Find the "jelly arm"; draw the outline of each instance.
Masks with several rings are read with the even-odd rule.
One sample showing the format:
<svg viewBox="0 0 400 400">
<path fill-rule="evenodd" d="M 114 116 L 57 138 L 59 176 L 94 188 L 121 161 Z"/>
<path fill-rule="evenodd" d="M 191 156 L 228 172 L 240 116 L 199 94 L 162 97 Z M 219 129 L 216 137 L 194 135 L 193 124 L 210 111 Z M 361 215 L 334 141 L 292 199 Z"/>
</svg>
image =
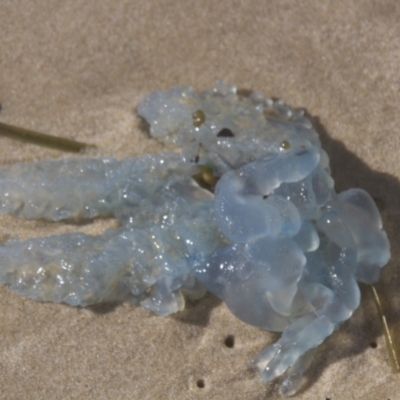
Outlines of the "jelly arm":
<svg viewBox="0 0 400 400">
<path fill-rule="evenodd" d="M 119 169 L 120 162 L 110 159 L 97 159 L 72 158 L 63 160 L 45 160 L 30 164 L 14 164 L 0 169 L 0 212 L 16 215 L 31 219 L 42 218 L 52 220 L 92 218 L 98 215 L 111 215 L 110 205 L 107 201 L 107 196 L 115 186 L 115 180 L 109 178 L 111 173 Z"/>
<path fill-rule="evenodd" d="M 25 241 L 11 240 L 0 246 L 0 282 L 19 295 L 39 301 L 48 301 L 83 307 L 99 303 L 122 302 L 127 300 L 143 306 L 159 315 L 168 315 L 183 309 L 185 303 L 181 288 L 192 298 L 201 298 L 205 293 L 205 289 L 188 272 L 183 262 L 174 272 L 163 268 L 168 263 L 166 254 L 171 255 L 174 251 L 173 246 L 161 242 L 159 236 L 146 230 L 117 228 L 108 230 L 98 236 L 87 235 L 79 232 L 31 239 Z"/>
<path fill-rule="evenodd" d="M 129 260 L 134 250 L 132 243 L 124 232 L 116 230 L 110 230 L 100 236 L 92 236 L 81 233 L 74 233 L 31 239 L 26 241 L 12 240 L 0 246 L 0 283 L 8 286 L 10 290 L 22 296 L 41 301 L 63 302 L 73 306 L 85 306 L 101 302 L 124 301 L 130 297 L 130 291 L 121 278 L 128 275 Z"/>
<path fill-rule="evenodd" d="M 310 366 L 312 362 L 317 351 L 315 348 L 308 351 L 301 356 L 288 370 L 284 375 L 279 385 L 279 390 L 281 395 L 286 397 L 294 395 L 300 387 L 302 379 L 304 373 Z"/>
<path fill-rule="evenodd" d="M 255 364 L 256 368 L 260 370 L 260 377 L 262 380 L 269 381 L 285 372 L 288 368 L 292 367 L 306 352 L 320 345 L 341 323 L 349 318 L 354 310 L 359 305 L 359 289 L 357 284 L 354 280 L 348 279 L 346 281 L 347 285 L 341 285 L 333 291 L 324 285 L 317 283 L 310 283 L 303 281 L 300 285 L 302 293 L 306 296 L 313 310 L 313 311 L 294 321 L 285 329 L 280 340 L 275 344 L 264 349 L 257 358 Z"/>
<path fill-rule="evenodd" d="M 145 203 L 147 211 L 151 209 L 149 202 L 169 205 L 168 200 L 185 196 L 189 202 L 199 192 L 190 186 L 192 181 L 190 166 L 184 170 L 178 167 L 179 155 L 172 153 L 163 153 L 156 155 L 149 155 L 139 158 L 129 158 L 120 161 L 112 158 L 72 158 L 57 160 L 45 160 L 30 164 L 16 164 L 0 168 L 0 212 L 19 216 L 30 219 L 41 218 L 56 221 L 67 219 L 77 220 L 88 219 L 100 216 L 121 218 L 126 220 L 133 216 Z"/>
<path fill-rule="evenodd" d="M 260 379 L 263 381 L 270 381 L 283 373 L 297 362 L 303 354 L 321 344 L 323 340 L 331 334 L 335 329 L 335 324 L 326 317 L 318 317 L 315 313 L 310 313 L 292 323 L 284 332 L 280 340 L 273 345 L 267 347 L 260 352 L 254 360 L 253 364 L 260 372 Z"/>
</svg>

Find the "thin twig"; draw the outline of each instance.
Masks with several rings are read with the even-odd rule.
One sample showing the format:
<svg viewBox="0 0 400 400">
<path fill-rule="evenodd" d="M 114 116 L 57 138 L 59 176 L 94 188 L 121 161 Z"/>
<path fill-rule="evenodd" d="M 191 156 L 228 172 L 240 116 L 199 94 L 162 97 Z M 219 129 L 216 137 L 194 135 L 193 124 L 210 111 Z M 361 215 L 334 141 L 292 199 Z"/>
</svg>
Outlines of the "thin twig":
<svg viewBox="0 0 400 400">
<path fill-rule="evenodd" d="M 57 137 L 18 127 L 6 124 L 0 122 L 0 136 L 2 136 L 21 141 L 42 146 L 60 150 L 62 151 L 79 153 L 90 148 L 94 148 L 95 146 L 73 140 L 64 138 Z"/>
<path fill-rule="evenodd" d="M 386 318 L 383 312 L 380 300 L 377 291 L 373 285 L 369 285 L 371 289 L 372 293 L 378 312 L 382 327 L 384 335 L 390 363 L 393 373 L 397 373 L 400 372 L 400 368 L 399 361 L 393 342 L 388 326 Z"/>
</svg>

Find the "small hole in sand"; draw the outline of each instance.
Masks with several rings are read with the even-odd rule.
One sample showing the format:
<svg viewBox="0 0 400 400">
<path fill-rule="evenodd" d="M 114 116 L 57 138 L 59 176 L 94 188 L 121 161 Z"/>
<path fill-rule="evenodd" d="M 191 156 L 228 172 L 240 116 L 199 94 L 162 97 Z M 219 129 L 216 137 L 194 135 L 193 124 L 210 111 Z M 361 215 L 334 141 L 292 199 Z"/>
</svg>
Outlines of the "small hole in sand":
<svg viewBox="0 0 400 400">
<path fill-rule="evenodd" d="M 370 345 L 370 347 L 375 349 L 376 347 L 377 349 L 377 343 L 375 342 L 371 342 Z"/>
<path fill-rule="evenodd" d="M 228 335 L 225 339 L 224 343 L 226 347 L 231 348 L 233 348 L 235 343 L 235 340 L 233 335 Z"/>
<path fill-rule="evenodd" d="M 205 386 L 205 381 L 202 379 L 198 379 L 200 380 L 197 380 L 196 384 L 198 388 L 204 388 Z"/>
</svg>

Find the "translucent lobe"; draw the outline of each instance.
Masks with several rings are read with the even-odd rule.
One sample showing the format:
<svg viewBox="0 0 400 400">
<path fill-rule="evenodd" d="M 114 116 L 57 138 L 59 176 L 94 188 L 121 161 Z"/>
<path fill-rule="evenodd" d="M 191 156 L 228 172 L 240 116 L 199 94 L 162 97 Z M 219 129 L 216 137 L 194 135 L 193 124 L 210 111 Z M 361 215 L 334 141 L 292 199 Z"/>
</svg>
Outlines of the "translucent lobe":
<svg viewBox="0 0 400 400">
<path fill-rule="evenodd" d="M 380 216 L 377 207 L 368 193 L 360 189 L 349 189 L 351 190 L 340 193 L 337 198 L 336 209 L 341 218 L 350 230 L 354 239 L 357 252 L 357 261 L 356 276 L 357 280 L 367 283 L 371 283 L 375 282 L 379 279 L 380 269 L 390 260 L 390 246 L 387 235 L 381 228 L 382 225 Z"/>
<path fill-rule="evenodd" d="M 283 221 L 279 213 L 276 209 L 265 201 L 262 196 L 253 194 L 243 194 L 243 190 L 245 181 L 239 173 L 235 172 L 231 173 L 227 172 L 218 183 L 215 196 L 215 215 L 220 228 L 227 237 L 234 242 L 241 243 L 245 243 L 251 238 L 266 235 L 277 235 L 281 230 L 283 225 Z"/>
<path fill-rule="evenodd" d="M 289 151 L 273 158 L 266 157 L 249 164 L 243 167 L 243 173 L 249 179 L 249 183 L 254 185 L 258 191 L 264 195 L 268 195 L 283 183 L 288 183 L 297 182 L 308 176 L 318 164 L 319 160 L 319 152 L 317 146 L 304 147 L 304 148 L 294 151 Z"/>
<path fill-rule="evenodd" d="M 356 244 L 352 232 L 340 217 L 338 212 L 330 210 L 324 213 L 323 214 L 318 221 L 317 227 L 320 231 L 324 233 L 335 243 L 341 247 L 346 247 L 355 248 Z"/>
<path fill-rule="evenodd" d="M 242 254 L 243 253 L 242 246 L 236 245 L 231 246 L 225 246 L 204 257 L 199 259 L 194 262 L 193 267 L 196 276 L 205 286 L 208 290 L 222 299 L 223 299 L 227 290 L 230 290 L 230 285 L 234 282 L 240 281 L 245 282 L 248 277 L 253 273 L 253 269 L 249 262 L 245 260 Z"/>
<path fill-rule="evenodd" d="M 274 195 L 270 195 L 265 199 L 265 203 L 272 206 L 280 216 L 282 220 L 282 226 L 281 230 L 284 236 L 293 237 L 299 232 L 301 225 L 301 219 L 299 213 L 297 209 L 291 201 L 284 198 L 285 197 Z"/>
<path fill-rule="evenodd" d="M 256 269 L 252 275 L 244 282 L 238 282 L 230 287 L 224 296 L 224 300 L 231 312 L 237 317 L 243 321 L 254 326 L 273 331 L 282 331 L 290 324 L 290 318 L 284 315 L 275 312 L 269 303 L 266 295 L 268 278 L 264 272 Z"/>
<path fill-rule="evenodd" d="M 219 181 L 215 190 L 215 204 L 216 216 L 219 226 L 227 237 L 234 242 L 244 243 L 251 238 L 261 235 L 268 235 L 273 236 L 279 234 L 282 229 L 287 230 L 287 235 L 294 236 L 300 228 L 300 221 L 297 211 L 290 201 L 276 197 L 268 200 L 268 196 L 283 183 L 296 182 L 304 178 L 318 165 L 319 153 L 313 146 L 296 152 L 289 152 L 281 156 L 275 155 L 268 155 L 262 159 L 253 162 L 237 170 L 226 173 Z"/>
<path fill-rule="evenodd" d="M 294 284 L 300 279 L 306 259 L 303 253 L 294 241 L 280 237 L 276 238 L 264 237 L 248 242 L 245 246 L 244 253 L 246 258 L 255 266 L 259 269 L 265 271 L 265 286 L 266 290 L 280 290 Z"/>
<path fill-rule="evenodd" d="M 333 180 L 327 172 L 327 171 L 320 166 L 319 166 L 312 172 L 312 184 L 313 190 L 315 197 L 316 206 L 321 207 L 325 205 L 330 199 L 334 184 Z"/>
<path fill-rule="evenodd" d="M 205 258 L 198 261 L 195 265 L 195 275 L 206 287 L 210 291 L 225 301 L 227 305 L 234 315 L 245 322 L 258 327 L 270 330 L 279 331 L 283 330 L 289 322 L 287 318 L 275 312 L 269 304 L 266 295 L 269 282 L 269 275 L 267 271 L 256 267 L 244 257 L 243 247 L 239 245 L 227 246 L 217 250 Z M 253 306 L 257 303 L 257 307 Z"/>
<path fill-rule="evenodd" d="M 298 283 L 285 287 L 284 289 L 271 291 L 267 291 L 267 299 L 272 308 L 279 314 L 293 318 L 303 315 L 311 311 L 311 307 L 307 300 L 298 288 Z"/>
<path fill-rule="evenodd" d="M 349 189 L 349 190 L 342 192 L 338 194 L 338 199 L 347 210 L 351 213 L 352 211 L 357 213 L 362 216 L 369 221 L 369 223 L 379 229 L 383 228 L 382 227 L 382 222 L 380 214 L 378 209 L 375 203 L 370 195 L 365 191 L 361 189 Z"/>
<path fill-rule="evenodd" d="M 319 235 L 316 229 L 311 221 L 303 220 L 299 231 L 296 236 L 293 237 L 293 240 L 299 245 L 301 249 L 305 252 L 315 251 L 319 247 L 320 241 Z"/>
</svg>

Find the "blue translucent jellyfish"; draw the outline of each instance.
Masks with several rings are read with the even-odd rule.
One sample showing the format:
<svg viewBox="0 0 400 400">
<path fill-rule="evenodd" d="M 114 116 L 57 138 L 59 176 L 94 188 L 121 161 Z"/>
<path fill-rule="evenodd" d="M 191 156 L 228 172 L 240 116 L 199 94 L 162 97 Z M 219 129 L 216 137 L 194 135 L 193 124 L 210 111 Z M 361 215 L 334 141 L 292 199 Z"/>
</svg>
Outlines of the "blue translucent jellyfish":
<svg viewBox="0 0 400 400">
<path fill-rule="evenodd" d="M 101 302 L 132 301 L 160 315 L 168 315 L 183 309 L 186 297 L 198 299 L 208 290 L 224 300 L 232 313 L 245 322 L 264 329 L 284 333 L 276 343 L 263 349 L 252 361 L 262 380 L 269 381 L 285 373 L 280 392 L 289 396 L 298 390 L 304 372 L 312 360 L 315 348 L 350 316 L 360 304 L 360 293 L 357 281 L 371 283 L 379 279 L 380 270 L 390 259 L 390 246 L 377 208 L 371 197 L 362 189 L 353 189 L 337 194 L 330 173 L 329 158 L 321 147 L 318 135 L 303 113 L 255 92 L 243 97 L 233 86 L 218 81 L 214 88 L 198 93 L 189 87 L 176 87 L 166 91 L 150 93 L 139 105 L 137 113 L 149 123 L 151 136 L 164 143 L 182 148 L 180 152 L 169 152 L 124 160 L 77 158 L 41 161 L 31 164 L 17 164 L 0 169 L 0 211 L 29 219 L 66 220 L 84 220 L 100 216 L 117 218 L 120 226 L 97 236 L 75 233 L 21 241 L 13 238 L 0 246 L 0 281 L 18 294 L 40 301 L 63 302 L 73 306 L 85 306 Z"/>
</svg>

